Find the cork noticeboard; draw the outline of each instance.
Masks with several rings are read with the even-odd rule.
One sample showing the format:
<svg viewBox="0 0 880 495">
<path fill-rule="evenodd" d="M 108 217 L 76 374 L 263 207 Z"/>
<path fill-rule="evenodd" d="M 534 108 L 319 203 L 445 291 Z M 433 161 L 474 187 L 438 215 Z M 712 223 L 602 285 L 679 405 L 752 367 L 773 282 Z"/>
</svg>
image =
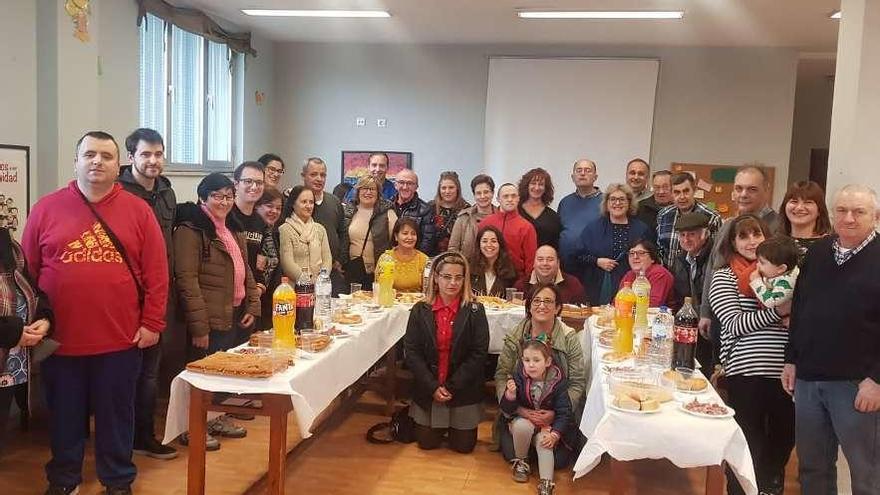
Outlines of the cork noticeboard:
<svg viewBox="0 0 880 495">
<path fill-rule="evenodd" d="M 722 218 L 729 218 L 735 214 L 736 208 L 732 201 L 732 196 L 735 176 L 740 167 L 736 166 L 701 164 L 673 162 L 670 167 L 671 173 L 688 172 L 695 176 L 696 182 L 695 195 L 697 200 L 704 203 L 718 211 Z M 770 187 L 770 204 L 773 204 L 773 187 L 775 175 L 775 167 L 764 167 Z"/>
</svg>

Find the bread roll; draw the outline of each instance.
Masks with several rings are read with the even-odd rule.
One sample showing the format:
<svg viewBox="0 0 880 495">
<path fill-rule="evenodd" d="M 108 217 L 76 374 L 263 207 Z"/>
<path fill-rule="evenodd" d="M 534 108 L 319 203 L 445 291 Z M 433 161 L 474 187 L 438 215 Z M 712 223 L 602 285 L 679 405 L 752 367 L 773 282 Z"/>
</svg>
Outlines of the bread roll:
<svg viewBox="0 0 880 495">
<path fill-rule="evenodd" d="M 652 411 L 660 409 L 660 403 L 653 399 L 648 399 L 641 402 L 640 405 L 642 411 Z"/>
</svg>

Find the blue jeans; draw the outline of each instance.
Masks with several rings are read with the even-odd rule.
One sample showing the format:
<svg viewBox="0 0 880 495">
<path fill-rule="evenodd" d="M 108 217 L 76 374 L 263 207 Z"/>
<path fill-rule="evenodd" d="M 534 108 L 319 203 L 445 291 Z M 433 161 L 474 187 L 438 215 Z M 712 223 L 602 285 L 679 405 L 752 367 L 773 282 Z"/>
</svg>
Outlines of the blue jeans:
<svg viewBox="0 0 880 495">
<path fill-rule="evenodd" d="M 92 356 L 51 356 L 44 361 L 41 368 L 50 416 L 49 422 L 52 459 L 46 464 L 46 474 L 50 484 L 62 486 L 74 486 L 82 483 L 82 467 L 86 438 L 83 426 L 87 422 L 90 406 L 95 415 L 95 451 L 97 474 L 102 484 L 109 487 L 132 484 L 136 475 L 136 468 L 132 461 L 134 429 L 134 404 L 135 388 L 141 365 L 141 350 L 136 348 Z"/>
<path fill-rule="evenodd" d="M 800 479 L 803 495 L 837 495 L 836 463 L 839 445 L 842 449 L 850 468 L 853 495 L 877 495 L 880 491 L 880 412 L 860 413 L 853 407 L 858 389 L 858 381 L 822 381 L 814 382 L 797 380 L 795 389 L 796 437 Z"/>
</svg>

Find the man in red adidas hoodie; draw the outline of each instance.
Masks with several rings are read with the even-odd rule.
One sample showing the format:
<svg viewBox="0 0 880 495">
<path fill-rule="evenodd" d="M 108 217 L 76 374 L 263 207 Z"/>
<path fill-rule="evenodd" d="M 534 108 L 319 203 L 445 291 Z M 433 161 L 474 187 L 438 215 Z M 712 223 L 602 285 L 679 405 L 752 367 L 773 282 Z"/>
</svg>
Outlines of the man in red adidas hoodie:
<svg viewBox="0 0 880 495">
<path fill-rule="evenodd" d="M 532 271 L 537 244 L 537 235 L 533 225 L 528 221 L 521 217 L 518 211 L 519 195 L 517 187 L 510 183 L 504 183 L 498 190 L 497 196 L 501 210 L 486 217 L 479 224 L 479 229 L 488 226 L 494 226 L 502 232 L 511 259 L 517 271 L 518 277 L 528 277 Z"/>
<path fill-rule="evenodd" d="M 164 238 L 153 213 L 145 202 L 122 189 L 116 182 L 119 172 L 119 148 L 113 137 L 105 132 L 92 131 L 82 137 L 76 146 L 75 179 L 66 187 L 44 197 L 33 208 L 24 231 L 22 244 L 30 272 L 47 295 L 55 313 L 55 338 L 60 344 L 58 350 L 41 364 L 49 411 L 52 458 L 46 466 L 49 488 L 47 494 L 74 494 L 82 480 L 82 464 L 86 439 L 83 431 L 90 409 L 95 413 L 95 452 L 98 478 L 110 494 L 128 494 L 137 470 L 132 461 L 135 383 L 139 373 L 142 349 L 156 344 L 163 329 L 168 288 L 168 271 Z"/>
</svg>

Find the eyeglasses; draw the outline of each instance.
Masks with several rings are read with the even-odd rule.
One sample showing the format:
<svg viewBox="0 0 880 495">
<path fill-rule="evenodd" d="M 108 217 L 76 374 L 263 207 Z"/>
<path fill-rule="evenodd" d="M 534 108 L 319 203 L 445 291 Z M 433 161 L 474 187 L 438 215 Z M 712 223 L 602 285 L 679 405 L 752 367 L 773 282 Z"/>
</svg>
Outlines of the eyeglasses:
<svg viewBox="0 0 880 495">
<path fill-rule="evenodd" d="M 209 194 L 210 198 L 218 202 L 229 202 L 234 201 L 235 197 L 234 195 L 228 195 L 214 192 Z"/>
<path fill-rule="evenodd" d="M 396 180 L 396 184 L 397 184 L 401 186 L 415 186 L 417 182 L 405 180 Z"/>
<path fill-rule="evenodd" d="M 439 277 L 445 281 L 447 283 L 455 282 L 458 283 L 464 282 L 463 281 L 465 277 L 462 275 L 440 274 L 439 273 Z"/>
<path fill-rule="evenodd" d="M 532 307 L 544 306 L 547 307 L 555 307 L 556 303 L 555 299 L 545 298 L 535 298 L 531 300 Z"/>
<path fill-rule="evenodd" d="M 359 190 L 363 192 L 369 191 L 376 192 L 377 190 L 377 188 L 369 187 L 363 187 Z"/>
<path fill-rule="evenodd" d="M 267 171 L 265 172 L 270 172 L 279 175 L 283 175 L 284 171 L 284 169 L 275 167 L 273 166 L 267 166 L 265 170 Z"/>
<path fill-rule="evenodd" d="M 628 199 L 624 197 L 625 198 L 615 197 L 609 197 L 608 202 L 611 203 L 624 203 L 628 202 Z"/>
<path fill-rule="evenodd" d="M 239 182 L 243 183 L 247 188 L 255 186 L 259 187 L 263 187 L 265 183 L 263 180 L 254 179 L 248 178 L 243 178 L 245 179 L 240 179 Z"/>
<path fill-rule="evenodd" d="M 649 254 L 649 252 L 645 250 L 630 250 L 627 254 L 631 257 L 641 257 Z"/>
</svg>

